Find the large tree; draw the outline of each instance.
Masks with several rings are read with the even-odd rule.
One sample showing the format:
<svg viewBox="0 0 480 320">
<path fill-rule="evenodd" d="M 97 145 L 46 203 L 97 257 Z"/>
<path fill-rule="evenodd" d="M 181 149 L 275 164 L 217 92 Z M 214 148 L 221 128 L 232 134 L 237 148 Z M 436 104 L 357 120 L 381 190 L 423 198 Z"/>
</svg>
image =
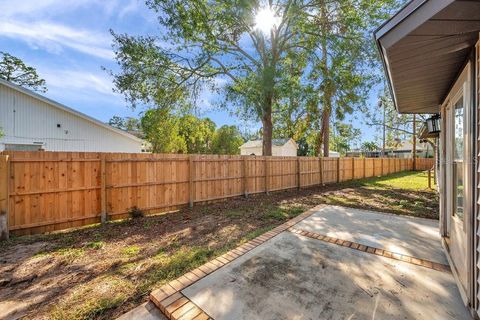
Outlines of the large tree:
<svg viewBox="0 0 480 320">
<path fill-rule="evenodd" d="M 371 88 L 380 78 L 380 74 L 374 70 L 380 69 L 377 62 L 377 54 L 371 34 L 372 28 L 386 18 L 396 6 L 396 0 L 371 1 L 367 0 L 325 0 L 311 2 L 316 9 L 309 11 L 309 28 L 304 29 L 314 42 L 313 54 L 299 56 L 294 59 L 299 62 L 285 69 L 289 75 L 283 82 L 287 82 L 285 93 L 278 102 L 278 106 L 274 115 L 274 135 L 292 137 L 305 144 L 306 151 L 314 147 L 314 154 L 328 156 L 330 144 L 332 118 L 343 122 L 346 115 L 361 109 L 365 104 Z M 302 57 L 306 57 L 307 61 L 303 64 Z"/>
<path fill-rule="evenodd" d="M 36 91 L 43 92 L 47 91 L 45 80 L 39 77 L 35 68 L 28 66 L 20 59 L 8 53 L 0 51 L 0 78 L 4 79 L 8 81 L 24 87 L 30 88 Z"/>
<path fill-rule="evenodd" d="M 108 124 L 119 129 L 127 131 L 140 131 L 141 127 L 141 124 L 139 119 L 132 117 L 122 117 L 114 115 L 109 121 Z"/>
<path fill-rule="evenodd" d="M 216 154 L 232 155 L 240 153 L 240 146 L 244 143 L 244 139 L 242 138 L 241 134 L 236 126 L 232 126 L 224 125 L 216 130 L 213 139 L 211 146 L 211 153 Z"/>
<path fill-rule="evenodd" d="M 333 126 L 333 130 L 330 131 L 330 137 L 329 141 L 330 145 L 330 148 L 340 153 L 340 155 L 345 156 L 347 152 L 351 150 L 354 145 L 359 142 L 360 135 L 361 133 L 360 129 L 356 128 L 351 124 L 338 121 L 336 121 Z"/>
<path fill-rule="evenodd" d="M 178 119 L 179 127 L 179 134 L 183 139 L 185 141 L 188 153 L 193 154 L 201 154 L 210 153 L 211 144 L 215 133 L 216 125 L 211 119 L 207 118 L 202 119 L 192 115 L 184 115 Z"/>
<path fill-rule="evenodd" d="M 144 113 L 141 119 L 141 126 L 145 136 L 145 138 L 151 145 L 153 153 L 187 153 L 187 145 L 184 139 L 179 133 L 179 119 L 171 115 L 168 110 L 160 109 L 150 109 Z"/>
<path fill-rule="evenodd" d="M 220 92 L 224 103 L 235 108 L 238 113 L 262 121 L 263 151 L 264 155 L 271 155 L 272 141 L 272 114 L 278 101 L 285 97 L 285 80 L 291 76 L 289 69 L 298 69 L 297 64 L 304 64 L 315 43 L 315 36 L 305 31 L 317 27 L 311 18 L 318 6 L 315 1 L 295 0 L 285 0 L 271 1 L 262 5 L 260 1 L 212 0 L 147 0 L 148 6 L 158 14 L 158 20 L 161 26 L 162 34 L 145 37 L 138 37 L 114 33 L 116 57 L 122 71 L 115 75 L 115 86 L 134 106 L 138 103 L 151 104 L 158 108 L 189 108 L 196 104 L 199 92 L 206 87 Z"/>
<path fill-rule="evenodd" d="M 312 69 L 311 78 L 315 80 L 318 85 L 320 114 L 320 130 L 317 136 L 317 154 L 321 154 L 322 145 L 324 157 L 329 155 L 330 119 L 333 114 L 337 120 L 343 120 L 346 113 L 352 113 L 354 108 L 364 105 L 371 87 L 380 78 L 373 70 L 378 69 L 377 54 L 371 34 L 372 29 L 387 18 L 398 6 L 402 0 L 381 0 L 377 1 L 365 0 L 322 0 L 316 2 L 318 9 L 313 17 L 317 28 L 307 31 L 317 36 L 316 48 L 315 65 Z"/>
</svg>

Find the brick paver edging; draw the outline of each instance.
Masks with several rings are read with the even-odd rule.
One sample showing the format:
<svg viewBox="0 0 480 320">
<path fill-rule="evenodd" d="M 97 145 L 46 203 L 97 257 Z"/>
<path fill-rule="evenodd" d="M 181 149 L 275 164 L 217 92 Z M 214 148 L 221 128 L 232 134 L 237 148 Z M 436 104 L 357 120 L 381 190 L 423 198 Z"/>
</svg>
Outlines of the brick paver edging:
<svg viewBox="0 0 480 320">
<path fill-rule="evenodd" d="M 287 230 L 304 219 L 310 216 L 327 205 L 322 204 L 307 211 L 268 232 L 212 260 L 197 268 L 151 292 L 150 299 L 161 311 L 168 319 L 180 319 L 184 320 L 191 319 L 199 320 L 204 319 L 211 319 L 211 317 L 198 307 L 189 299 L 181 293 L 181 291 L 211 273 L 224 266 L 260 245 L 266 241 Z"/>
<path fill-rule="evenodd" d="M 349 241 L 327 236 L 321 234 L 290 227 L 287 231 L 304 236 L 315 239 L 338 245 L 360 251 L 381 256 L 388 258 L 405 262 L 412 264 L 439 271 L 446 272 L 452 272 L 449 266 L 431 261 L 410 256 L 396 253 L 386 250 L 369 246 L 363 245 L 355 242 Z"/>
</svg>

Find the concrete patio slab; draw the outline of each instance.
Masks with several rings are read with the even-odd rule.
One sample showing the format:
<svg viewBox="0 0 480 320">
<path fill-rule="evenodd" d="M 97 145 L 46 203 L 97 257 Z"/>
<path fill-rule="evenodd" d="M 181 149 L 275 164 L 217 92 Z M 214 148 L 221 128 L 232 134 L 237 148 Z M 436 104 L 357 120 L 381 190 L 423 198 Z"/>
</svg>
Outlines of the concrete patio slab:
<svg viewBox="0 0 480 320">
<path fill-rule="evenodd" d="M 182 293 L 205 312 L 216 320 L 229 319 L 471 319 L 463 304 L 451 273 L 438 271 L 309 238 L 288 232 L 283 232 L 183 290 Z"/>
<path fill-rule="evenodd" d="M 441 238 L 438 231 L 438 221 L 434 220 L 385 214 L 364 210 L 334 206 L 326 206 L 298 224 L 296 228 L 362 244 L 390 251 L 395 253 L 407 255 L 443 264 L 448 264 L 447 260 L 441 246 Z"/>
</svg>

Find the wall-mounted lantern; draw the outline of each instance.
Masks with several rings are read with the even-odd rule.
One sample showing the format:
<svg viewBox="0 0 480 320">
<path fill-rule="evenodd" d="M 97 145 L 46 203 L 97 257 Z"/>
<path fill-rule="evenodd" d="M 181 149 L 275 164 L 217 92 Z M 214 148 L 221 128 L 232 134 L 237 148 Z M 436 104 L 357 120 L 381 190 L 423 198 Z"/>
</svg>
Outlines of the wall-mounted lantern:
<svg viewBox="0 0 480 320">
<path fill-rule="evenodd" d="M 441 119 L 439 114 L 436 114 L 426 120 L 426 124 L 427 130 L 429 134 L 438 133 L 441 131 L 440 124 L 440 119 Z"/>
</svg>

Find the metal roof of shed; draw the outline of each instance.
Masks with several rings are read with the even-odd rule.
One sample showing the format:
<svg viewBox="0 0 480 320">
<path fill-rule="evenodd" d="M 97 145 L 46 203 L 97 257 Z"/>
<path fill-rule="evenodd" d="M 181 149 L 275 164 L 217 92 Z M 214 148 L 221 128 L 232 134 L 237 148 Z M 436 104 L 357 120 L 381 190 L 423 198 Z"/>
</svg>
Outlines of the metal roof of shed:
<svg viewBox="0 0 480 320">
<path fill-rule="evenodd" d="M 443 101 L 477 40 L 480 29 L 480 1 L 430 0 L 412 0 L 395 15 L 376 30 L 374 34 L 382 58 L 397 111 L 404 113 L 438 113 L 440 105 Z"/>
</svg>

